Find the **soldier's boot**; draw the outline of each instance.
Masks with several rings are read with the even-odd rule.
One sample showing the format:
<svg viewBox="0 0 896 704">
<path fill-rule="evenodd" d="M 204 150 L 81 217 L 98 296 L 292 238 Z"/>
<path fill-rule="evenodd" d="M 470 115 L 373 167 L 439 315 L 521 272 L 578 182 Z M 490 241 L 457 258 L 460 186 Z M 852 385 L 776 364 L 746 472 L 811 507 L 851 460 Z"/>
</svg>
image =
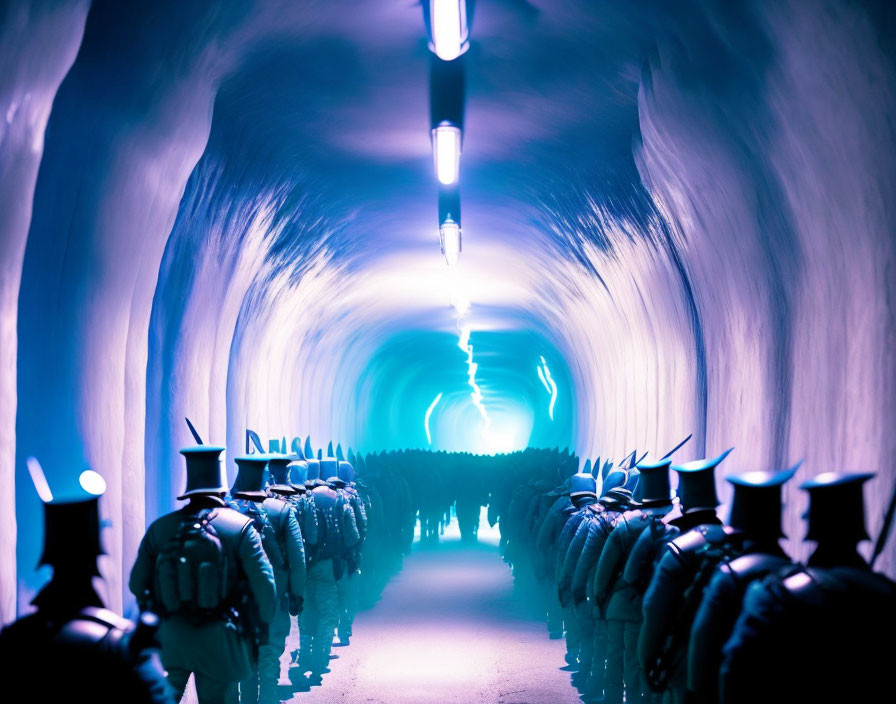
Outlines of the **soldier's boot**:
<svg viewBox="0 0 896 704">
<path fill-rule="evenodd" d="M 625 642 L 624 641 L 624 622 L 617 620 L 608 620 L 606 624 L 607 634 L 607 650 L 605 683 L 604 687 L 606 704 L 623 704 Z M 635 701 L 630 697 L 628 701 Z"/>
</svg>

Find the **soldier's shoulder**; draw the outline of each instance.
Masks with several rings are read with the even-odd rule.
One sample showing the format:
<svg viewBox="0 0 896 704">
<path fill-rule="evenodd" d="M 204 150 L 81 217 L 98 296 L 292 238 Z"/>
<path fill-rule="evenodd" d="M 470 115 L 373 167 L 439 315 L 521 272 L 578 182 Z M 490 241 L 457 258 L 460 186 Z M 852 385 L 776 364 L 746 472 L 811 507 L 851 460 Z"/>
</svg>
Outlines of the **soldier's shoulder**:
<svg viewBox="0 0 896 704">
<path fill-rule="evenodd" d="M 263 506 L 268 513 L 280 516 L 286 516 L 292 509 L 292 505 L 288 502 L 280 498 L 274 497 L 268 497 L 263 502 Z"/>
<path fill-rule="evenodd" d="M 211 522 L 215 529 L 226 533 L 237 534 L 242 532 L 246 527 L 252 523 L 251 518 L 230 507 L 222 507 L 216 509 Z"/>
</svg>

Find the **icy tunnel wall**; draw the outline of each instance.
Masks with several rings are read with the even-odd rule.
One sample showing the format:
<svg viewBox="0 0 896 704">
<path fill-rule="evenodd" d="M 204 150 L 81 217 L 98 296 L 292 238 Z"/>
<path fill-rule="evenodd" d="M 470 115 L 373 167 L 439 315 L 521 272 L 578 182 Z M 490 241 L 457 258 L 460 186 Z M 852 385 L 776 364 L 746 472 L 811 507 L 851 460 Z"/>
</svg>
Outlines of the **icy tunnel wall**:
<svg viewBox="0 0 896 704">
<path fill-rule="evenodd" d="M 419 8 L 373 2 L 303 4 L 267 1 L 210 9 L 203 3 L 93 3 L 83 32 L 85 3 L 47 2 L 2 17 L 4 75 L 0 191 L 3 213 L 3 497 L 11 504 L 14 465 L 17 527 L 4 511 L 0 619 L 13 615 L 12 548 L 16 537 L 20 609 L 39 580 L 33 573 L 40 538 L 38 506 L 24 470 L 24 458 L 37 453 L 60 494 L 89 463 L 110 482 L 104 509 L 117 528 L 106 535 L 110 604 L 122 606 L 121 584 L 146 521 L 169 506 L 183 479 L 176 449 L 189 441 L 181 419 L 188 414 L 206 438 L 240 452 L 246 424 L 271 437 L 300 433 L 372 449 L 422 441 L 421 413 L 441 389 L 452 389 L 433 413 L 436 442 L 457 443 L 447 428 L 474 422 L 464 388 L 469 370 L 457 345 L 457 311 L 445 302 L 470 300 L 470 339 L 480 354 L 485 407 L 516 414 L 533 443 L 574 444 L 580 455 L 621 457 L 637 447 L 660 454 L 691 431 L 696 436 L 682 460 L 736 445 L 726 471 L 768 468 L 806 459 L 800 478 L 830 469 L 879 470 L 884 476 L 869 485 L 869 524 L 875 534 L 894 477 L 887 462 L 894 448 L 893 199 L 893 56 L 884 38 L 894 25 L 884 3 L 644 3 L 633 9 L 575 1 L 477 2 L 463 162 L 465 243 L 462 272 L 449 277 L 432 243 L 434 188 L 427 135 L 426 66 Z M 544 354 L 562 389 L 555 430 L 547 425 L 533 362 Z M 788 534 L 801 537 L 799 492 L 789 488 Z M 893 574 L 892 549 L 880 565 Z"/>
</svg>

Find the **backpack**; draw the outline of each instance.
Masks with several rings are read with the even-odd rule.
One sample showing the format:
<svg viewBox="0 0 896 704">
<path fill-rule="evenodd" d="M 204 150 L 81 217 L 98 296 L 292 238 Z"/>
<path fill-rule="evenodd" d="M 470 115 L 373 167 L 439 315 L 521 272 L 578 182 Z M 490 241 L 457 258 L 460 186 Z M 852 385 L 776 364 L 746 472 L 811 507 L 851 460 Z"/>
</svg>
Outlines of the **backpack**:
<svg viewBox="0 0 896 704">
<path fill-rule="evenodd" d="M 280 541 L 265 509 L 258 503 L 242 499 L 238 499 L 231 502 L 231 507 L 252 520 L 253 526 L 261 537 L 263 548 L 275 572 L 284 572 L 287 568 L 286 562 Z"/>
<path fill-rule="evenodd" d="M 160 609 L 164 615 L 183 614 L 195 621 L 210 620 L 218 615 L 225 606 L 225 601 L 229 590 L 227 558 L 220 539 L 212 523 L 217 514 L 216 509 L 203 509 L 199 513 L 186 516 L 173 536 L 162 547 L 157 557 L 155 566 L 156 588 Z"/>
</svg>

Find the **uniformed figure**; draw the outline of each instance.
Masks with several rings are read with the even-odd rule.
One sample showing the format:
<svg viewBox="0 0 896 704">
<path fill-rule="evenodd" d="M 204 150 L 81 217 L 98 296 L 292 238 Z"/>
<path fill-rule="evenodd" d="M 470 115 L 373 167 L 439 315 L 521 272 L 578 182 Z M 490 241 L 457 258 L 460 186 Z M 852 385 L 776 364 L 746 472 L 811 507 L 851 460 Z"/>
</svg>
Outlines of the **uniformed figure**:
<svg viewBox="0 0 896 704">
<path fill-rule="evenodd" d="M 604 695 L 607 638 L 606 625 L 601 615 L 593 610 L 593 604 L 587 600 L 589 585 L 593 584 L 594 572 L 607 539 L 613 529 L 615 519 L 626 510 L 631 499 L 630 493 L 621 486 L 626 480 L 622 472 L 614 472 L 603 483 L 607 488 L 596 503 L 587 507 L 585 515 L 567 552 L 565 568 L 559 590 L 568 589 L 575 611 L 581 634 L 580 668 L 573 679 L 573 683 L 582 692 L 586 702 L 602 700 Z"/>
<path fill-rule="evenodd" d="M 259 647 L 257 672 L 240 682 L 240 699 L 242 703 L 279 704 L 278 685 L 280 673 L 280 657 L 284 651 L 291 624 L 290 614 L 297 616 L 301 613 L 306 579 L 306 569 L 304 545 L 299 525 L 292 506 L 282 499 L 269 497 L 265 487 L 265 469 L 272 464 L 281 479 L 290 458 L 283 455 L 251 455 L 234 458 L 239 470 L 232 490 L 232 506 L 242 514 L 252 519 L 255 527 L 261 535 L 263 546 L 273 568 L 277 590 L 277 607 L 266 639 Z M 275 484 L 285 491 L 288 486 Z"/>
<path fill-rule="evenodd" d="M 687 684 L 686 654 L 691 624 L 706 582 L 716 564 L 738 552 L 737 532 L 722 525 L 715 512 L 719 502 L 715 490 L 714 470 L 731 450 L 717 457 L 672 467 L 679 475 L 679 505 L 682 515 L 671 520 L 683 533 L 667 544 L 642 602 L 643 623 L 639 638 L 639 660 L 646 673 L 647 681 L 654 691 L 670 690 L 672 702 L 684 702 Z"/>
<path fill-rule="evenodd" d="M 153 614 L 145 611 L 137 625 L 106 609 L 92 582 L 98 577 L 97 558 L 102 553 L 98 501 L 103 490 L 98 487 L 75 501 L 44 501 L 44 549 L 39 564 L 53 567 L 53 577 L 32 602 L 37 611 L 16 621 L 0 631 L 0 661 L 7 676 L 5 687 L 11 689 L 17 684 L 20 692 L 28 691 L 29 695 L 13 698 L 41 702 L 59 702 L 71 700 L 76 692 L 78 699 L 102 704 L 125 701 L 143 704 L 174 704 L 173 693 L 166 680 L 155 645 L 155 632 L 159 619 Z"/>
<path fill-rule="evenodd" d="M 896 583 L 873 571 L 857 552 L 857 544 L 866 539 L 862 485 L 874 475 L 825 473 L 800 486 L 810 493 L 807 539 L 818 544 L 806 567 L 776 572 L 749 586 L 742 611 L 724 651 L 719 694 L 724 704 L 739 704 L 743 702 L 841 702 L 886 701 L 892 698 L 893 651 L 889 640 L 896 629 Z"/>
<path fill-rule="evenodd" d="M 553 500 L 539 528 L 536 538 L 534 567 L 536 580 L 542 592 L 545 607 L 549 636 L 552 640 L 562 638 L 564 633 L 563 612 L 558 599 L 555 581 L 556 546 L 560 534 L 570 515 L 576 510 L 569 496 L 570 478 L 547 494 Z M 571 665 L 570 659 L 570 651 L 567 649 L 567 665 Z"/>
<path fill-rule="evenodd" d="M 566 627 L 567 669 L 578 672 L 580 666 L 580 652 L 583 646 L 581 631 L 569 591 L 559 588 L 563 581 L 566 554 L 589 505 L 594 504 L 597 498 L 595 478 L 590 474 L 578 473 L 571 478 L 569 496 L 574 510 L 566 521 L 556 542 L 555 575 L 555 589 L 564 617 L 564 623 Z M 585 648 L 590 656 L 590 645 L 586 645 Z"/>
<path fill-rule="evenodd" d="M 342 559 L 345 563 L 344 577 L 337 582 L 340 615 L 338 629 L 340 647 L 349 645 L 352 634 L 352 627 L 358 603 L 358 576 L 361 565 L 361 550 L 367 536 L 368 520 L 364 504 L 356 488 L 354 467 L 348 461 L 338 461 L 338 478 L 342 485 L 337 491 L 349 505 L 352 510 L 358 533 L 358 541 L 354 546 L 348 547 Z"/>
<path fill-rule="evenodd" d="M 606 621 L 607 641 L 607 654 L 604 690 L 606 704 L 617 704 L 640 701 L 647 689 L 637 655 L 637 643 L 642 621 L 641 611 L 643 591 L 627 580 L 624 572 L 629 557 L 642 532 L 659 523 L 672 507 L 669 471 L 671 460 L 666 459 L 652 463 L 640 463 L 637 490 L 641 499 L 634 508 L 619 515 L 600 555 L 593 586 L 593 603 Z"/>
<path fill-rule="evenodd" d="M 344 513 L 352 511 L 341 499 L 334 489 L 325 483 L 314 487 L 310 494 L 317 520 L 319 537 L 317 543 L 308 555 L 308 569 L 304 608 L 301 621 L 300 636 L 300 650 L 297 667 L 290 672 L 290 677 L 294 684 L 302 686 L 305 673 L 311 673 L 306 683 L 311 687 L 321 684 L 323 674 L 327 673 L 334 631 L 339 620 L 336 563 L 345 551 L 345 539 L 344 532 L 347 521 Z M 336 459 L 327 459 L 315 464 L 309 463 L 309 478 L 322 468 L 337 475 Z"/>
<path fill-rule="evenodd" d="M 791 563 L 779 544 L 779 540 L 784 537 L 781 527 L 782 487 L 795 473 L 795 468 L 781 472 L 753 472 L 727 477 L 734 488 L 731 515 L 728 523 L 733 528 L 742 532 L 743 554 L 718 566 L 705 590 L 691 629 L 688 656 L 688 690 L 693 701 L 710 704 L 718 702 L 718 687 L 722 648 L 730 636 L 741 609 L 744 595 L 750 583 Z"/>
<path fill-rule="evenodd" d="M 273 570 L 262 546 L 261 538 L 249 518 L 226 506 L 219 457 L 224 448 L 202 446 L 183 450 L 187 467 L 187 489 L 178 499 L 189 499 L 187 506 L 153 521 L 141 543 L 128 585 L 142 607 L 157 612 L 162 620 L 159 632 L 162 662 L 178 698 L 182 696 L 190 674 L 194 676 L 200 704 L 234 701 L 237 682 L 253 673 L 255 658 L 253 651 L 267 638 L 265 632 L 275 613 L 276 590 Z"/>
</svg>

